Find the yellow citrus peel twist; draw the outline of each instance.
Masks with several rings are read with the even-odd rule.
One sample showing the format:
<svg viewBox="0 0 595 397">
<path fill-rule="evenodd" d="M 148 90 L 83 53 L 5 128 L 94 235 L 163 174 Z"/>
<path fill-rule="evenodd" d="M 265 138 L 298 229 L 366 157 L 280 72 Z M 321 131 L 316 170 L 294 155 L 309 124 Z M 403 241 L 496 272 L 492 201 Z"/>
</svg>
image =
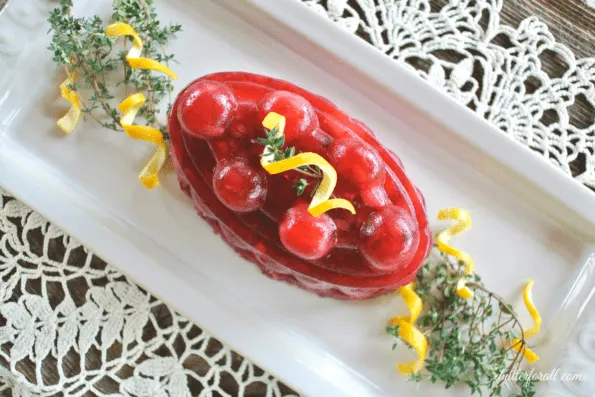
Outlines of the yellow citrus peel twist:
<svg viewBox="0 0 595 397">
<path fill-rule="evenodd" d="M 398 326 L 398 336 L 402 339 L 414 349 L 418 356 L 417 360 L 401 364 L 397 364 L 397 369 L 400 374 L 404 376 L 408 376 L 416 373 L 423 368 L 427 352 L 428 343 L 426 337 L 416 328 L 414 324 L 422 310 L 422 303 L 421 299 L 414 291 L 415 286 L 413 282 L 400 288 L 398 291 L 409 309 L 410 316 L 397 316 L 390 320 L 390 326 Z"/>
<path fill-rule="evenodd" d="M 132 47 L 128 53 L 126 58 L 131 68 L 136 69 L 148 69 L 163 73 L 174 79 L 178 78 L 174 72 L 166 66 L 154 60 L 141 57 L 143 46 L 142 40 L 132 26 L 125 23 L 116 23 L 107 27 L 106 34 L 113 37 L 126 36 L 132 36 L 133 40 Z"/>
<path fill-rule="evenodd" d="M 439 211 L 438 216 L 438 220 L 447 220 L 451 219 L 458 222 L 437 234 L 437 248 L 442 252 L 456 258 L 465 264 L 465 274 L 470 276 L 474 271 L 474 263 L 470 255 L 449 245 L 448 242 L 456 235 L 465 231 L 470 228 L 472 224 L 469 212 L 460 208 L 447 208 Z M 467 287 L 465 278 L 461 278 L 457 283 L 456 292 L 462 299 L 468 299 L 473 297 L 473 292 Z"/>
<path fill-rule="evenodd" d="M 118 105 L 118 109 L 122 112 L 120 123 L 127 135 L 134 139 L 138 139 L 153 143 L 158 146 L 157 150 L 139 175 L 139 179 L 147 189 L 152 189 L 160 184 L 158 174 L 166 159 L 167 155 L 167 148 L 161 132 L 155 128 L 147 126 L 134 125 L 133 122 L 139 110 L 146 101 L 145 97 L 141 92 L 130 96 L 123 101 Z"/>
<path fill-rule="evenodd" d="M 465 231 L 471 227 L 471 219 L 469 213 L 465 210 L 458 208 L 450 208 L 439 211 L 438 219 L 442 220 L 453 219 L 458 222 L 437 235 L 437 246 L 440 251 L 453 256 L 461 261 L 465 264 L 465 275 L 473 274 L 474 268 L 474 263 L 472 259 L 468 254 L 448 245 L 448 241 L 456 235 Z M 534 336 L 539 332 L 541 325 L 541 317 L 532 300 L 532 291 L 533 279 L 527 282 L 523 292 L 523 298 L 525 305 L 531 316 L 534 322 L 534 327 L 528 329 L 523 331 L 525 341 Z M 526 347 L 524 342 L 520 339 L 513 339 L 509 343 L 516 352 L 523 349 L 522 353 L 525 359 L 532 363 L 540 359 L 532 350 Z M 473 293 L 465 284 L 465 279 L 461 278 L 457 283 L 456 292 L 458 295 L 465 299 L 473 298 Z"/>
<path fill-rule="evenodd" d="M 132 124 L 140 108 L 146 100 L 143 94 L 139 93 L 130 96 L 120 103 L 118 108 L 122 113 L 120 123 L 127 134 L 134 139 L 139 139 L 154 143 L 159 147 L 150 160 L 141 172 L 139 176 L 140 180 L 146 188 L 151 189 L 159 185 L 159 181 L 158 174 L 164 163 L 167 156 L 167 149 L 161 132 L 155 128 L 146 126 L 134 125 Z M 143 46 L 142 40 L 136 32 L 130 25 L 123 23 L 116 23 L 107 27 L 106 34 L 113 37 L 126 36 L 132 36 L 133 40 L 132 47 L 128 53 L 126 58 L 131 68 L 136 69 L 145 69 L 152 70 L 163 73 L 174 79 L 178 79 L 177 75 L 166 66 L 156 61 L 146 58 L 141 57 Z"/>
<path fill-rule="evenodd" d="M 523 293 L 523 297 L 524 303 L 534 322 L 534 326 L 523 331 L 524 340 L 531 338 L 537 334 L 540 330 L 542 321 L 541 316 L 533 303 L 532 292 L 533 280 L 529 280 L 526 284 Z M 514 339 L 510 342 L 513 349 L 518 352 L 521 349 L 523 349 L 522 353 L 524 358 L 531 363 L 536 361 L 540 358 L 532 350 L 525 346 L 525 343 L 520 339 Z"/>
<path fill-rule="evenodd" d="M 69 73 L 68 78 L 59 85 L 61 96 L 69 102 L 71 106 L 67 113 L 61 118 L 57 122 L 58 127 L 65 133 L 68 134 L 74 130 L 80 120 L 82 113 L 79 97 L 75 91 L 69 88 L 70 87 L 74 86 L 75 73 Z"/>
<path fill-rule="evenodd" d="M 277 174 L 306 165 L 317 165 L 323 174 L 323 177 L 314 195 L 308 208 L 309 213 L 315 217 L 317 217 L 332 209 L 340 208 L 345 209 L 355 214 L 355 209 L 351 203 L 344 199 L 330 199 L 337 182 L 337 174 L 334 168 L 322 157 L 315 153 L 308 152 L 298 154 L 289 158 L 278 161 L 274 161 L 273 156 L 265 156 L 261 157 L 261 164 L 265 170 L 271 174 Z M 286 121 L 285 117 L 274 112 L 270 112 L 265 118 L 262 123 L 264 127 L 270 130 L 277 128 L 277 136 L 283 135 Z M 266 154 L 267 148 L 264 149 Z"/>
</svg>

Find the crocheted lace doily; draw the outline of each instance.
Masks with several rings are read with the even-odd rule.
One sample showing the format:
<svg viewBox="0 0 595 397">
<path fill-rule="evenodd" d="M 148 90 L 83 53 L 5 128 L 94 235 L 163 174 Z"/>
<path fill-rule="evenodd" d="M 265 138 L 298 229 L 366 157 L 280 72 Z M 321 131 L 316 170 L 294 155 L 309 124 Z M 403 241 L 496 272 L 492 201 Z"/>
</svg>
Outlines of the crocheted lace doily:
<svg viewBox="0 0 595 397">
<path fill-rule="evenodd" d="M 293 391 L 247 360 L 223 346 L 220 342 L 91 253 L 73 238 L 68 236 L 41 216 L 0 189 L 0 396 L 66 396 L 70 397 L 89 396 L 128 397 L 253 396 L 285 397 L 296 396 Z"/>
<path fill-rule="evenodd" d="M 556 41 L 546 25 L 535 17 L 526 18 L 516 29 L 501 23 L 499 15 L 505 0 L 300 0 L 351 34 L 358 35 L 401 64 L 407 66 L 460 103 L 469 107 L 509 136 L 550 160 L 556 166 L 591 188 L 595 188 L 595 58 L 576 59 L 569 49 Z M 554 73 L 547 63 L 562 65 L 562 73 L 558 70 Z"/>
</svg>

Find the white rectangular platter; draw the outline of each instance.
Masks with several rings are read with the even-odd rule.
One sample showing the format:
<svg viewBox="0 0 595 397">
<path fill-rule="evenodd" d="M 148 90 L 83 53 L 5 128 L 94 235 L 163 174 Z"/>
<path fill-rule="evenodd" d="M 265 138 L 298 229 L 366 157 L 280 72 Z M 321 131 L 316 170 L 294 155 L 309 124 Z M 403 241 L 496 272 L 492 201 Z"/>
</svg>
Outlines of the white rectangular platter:
<svg viewBox="0 0 595 397">
<path fill-rule="evenodd" d="M 393 365 L 410 357 L 405 353 L 391 351 L 392 341 L 383 331 L 387 320 L 404 309 L 395 295 L 362 302 L 343 302 L 326 299 L 262 276 L 255 266 L 239 258 L 195 213 L 190 203 L 182 197 L 172 170 L 166 173 L 162 187 L 148 192 L 137 181 L 135 176 L 152 151 L 150 145 L 86 124 L 67 137 L 58 130 L 54 122 L 67 109 L 56 88 L 63 77 L 53 66 L 42 21 L 47 8 L 44 1 L 19 0 L 7 6 L 34 7 L 27 18 L 38 18 L 38 22 L 14 27 L 14 35 L 29 38 L 17 54 L 1 58 L 5 71 L 0 77 L 0 185 L 37 210 L 144 286 L 226 343 L 307 396 L 320 396 L 461 395 L 461 390 L 444 391 L 441 385 L 423 385 L 420 389 L 397 374 Z M 182 23 L 184 30 L 170 48 L 179 60 L 177 90 L 202 74 L 233 70 L 249 71 L 285 79 L 328 98 L 352 116 L 367 123 L 377 134 L 380 141 L 400 155 L 412 179 L 425 195 L 434 231 L 442 226 L 432 219 L 440 207 L 464 207 L 471 212 L 475 227 L 456 243 L 474 257 L 478 271 L 489 286 L 516 304 L 524 279 L 535 279 L 534 298 L 543 315 L 546 328 L 563 314 L 570 320 L 542 342 L 540 368 L 545 370 L 554 365 L 554 359 L 595 284 L 592 272 L 585 272 L 586 259 L 595 249 L 595 195 L 533 153 L 513 141 L 364 42 L 341 31 L 296 0 L 246 0 L 242 1 L 162 0 L 157 2 L 162 20 Z M 75 2 L 87 13 L 108 14 L 109 0 Z M 579 274 L 589 274 L 576 299 L 566 299 Z M 9 24 L 14 15 L 0 15 L 0 23 Z"/>
</svg>

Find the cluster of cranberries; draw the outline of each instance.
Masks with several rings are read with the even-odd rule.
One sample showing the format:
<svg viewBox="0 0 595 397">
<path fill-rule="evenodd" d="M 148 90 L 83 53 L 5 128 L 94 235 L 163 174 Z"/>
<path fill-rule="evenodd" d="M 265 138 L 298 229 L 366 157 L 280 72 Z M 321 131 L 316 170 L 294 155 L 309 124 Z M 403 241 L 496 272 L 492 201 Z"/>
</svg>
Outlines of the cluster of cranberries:
<svg viewBox="0 0 595 397">
<path fill-rule="evenodd" d="M 418 246 L 419 234 L 417 223 L 409 211 L 392 202 L 384 188 L 386 165 L 377 151 L 361 139 L 351 138 L 334 139 L 320 128 L 316 111 L 306 99 L 294 93 L 286 91 L 271 91 L 257 101 L 239 101 L 227 85 L 217 81 L 199 80 L 188 87 L 178 100 L 177 118 L 185 133 L 208 142 L 217 162 L 212 177 L 212 187 L 217 198 L 230 210 L 240 213 L 246 213 L 261 210 L 267 201 L 267 193 L 271 193 L 271 178 L 258 164 L 258 157 L 263 147 L 252 149 L 248 146 L 233 144 L 239 141 L 251 141 L 258 136 L 263 136 L 261 122 L 270 111 L 286 116 L 285 145 L 295 146 L 298 151 L 311 151 L 322 155 L 336 169 L 339 181 L 336 195 L 353 201 L 358 214 L 354 217 L 337 213 L 345 210 L 335 210 L 314 218 L 307 210 L 308 203 L 295 197 L 278 197 L 278 200 L 290 200 L 289 207 L 278 219 L 279 238 L 285 249 L 302 259 L 309 261 L 325 257 L 342 241 L 351 239 L 364 257 L 369 268 L 376 273 L 389 273 L 407 265 L 412 259 Z M 290 182 L 277 180 L 273 183 Z"/>
</svg>

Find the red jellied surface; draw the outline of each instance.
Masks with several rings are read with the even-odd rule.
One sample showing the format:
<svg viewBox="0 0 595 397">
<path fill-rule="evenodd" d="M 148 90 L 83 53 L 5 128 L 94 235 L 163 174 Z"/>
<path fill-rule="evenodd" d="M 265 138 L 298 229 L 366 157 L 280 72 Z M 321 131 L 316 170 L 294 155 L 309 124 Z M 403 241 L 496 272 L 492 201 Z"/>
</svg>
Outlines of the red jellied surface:
<svg viewBox="0 0 595 397">
<path fill-rule="evenodd" d="M 230 246 L 244 258 L 254 263 L 269 277 L 291 283 L 321 296 L 349 300 L 365 299 L 391 291 L 412 281 L 430 250 L 431 240 L 423 197 L 406 175 L 401 162 L 394 153 L 383 147 L 365 124 L 350 117 L 329 101 L 285 81 L 243 72 L 227 72 L 208 75 L 193 82 L 178 96 L 169 117 L 172 156 L 181 188 L 192 200 L 196 210 Z M 306 211 L 310 189 L 299 198 L 292 187 L 303 175 L 293 171 L 278 175 L 263 174 L 259 161 L 263 147 L 254 141 L 256 137 L 264 137 L 262 118 L 271 110 L 287 117 L 287 143 L 298 151 L 314 151 L 328 160 L 339 172 L 335 196 L 350 200 L 356 208 L 356 216 L 342 209 L 331 210 L 316 219 Z"/>
</svg>

